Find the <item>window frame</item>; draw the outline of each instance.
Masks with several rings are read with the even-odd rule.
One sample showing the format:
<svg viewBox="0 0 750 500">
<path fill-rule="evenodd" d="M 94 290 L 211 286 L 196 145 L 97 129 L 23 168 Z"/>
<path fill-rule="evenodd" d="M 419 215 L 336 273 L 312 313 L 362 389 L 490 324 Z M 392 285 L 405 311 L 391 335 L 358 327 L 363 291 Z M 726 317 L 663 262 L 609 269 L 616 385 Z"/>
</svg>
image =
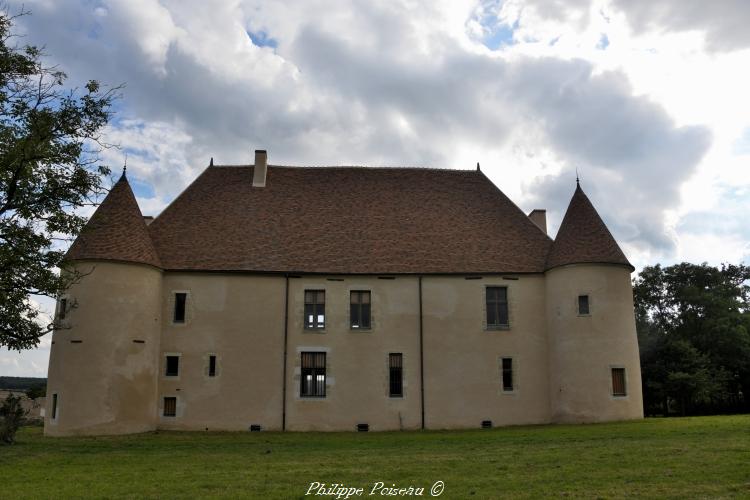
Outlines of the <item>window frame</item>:
<svg viewBox="0 0 750 500">
<path fill-rule="evenodd" d="M 325 330 L 327 321 L 325 308 L 326 302 L 326 290 L 323 288 L 317 288 L 313 289 L 304 289 L 303 296 L 303 324 L 304 330 L 317 331 Z M 308 323 L 308 306 L 312 306 L 312 311 L 313 321 L 312 325 Z M 320 307 L 322 307 L 322 315 L 323 319 L 322 324 L 318 322 L 318 318 L 320 315 Z M 318 303 L 319 294 L 322 293 L 323 301 Z M 312 302 L 308 302 L 308 293 L 313 298 Z"/>
<path fill-rule="evenodd" d="M 371 290 L 366 290 L 358 289 L 356 290 L 350 290 L 349 313 L 349 329 L 359 331 L 372 329 L 372 294 Z M 367 325 L 364 325 L 362 319 L 365 307 L 366 305 L 368 320 Z M 354 306 L 356 306 L 358 324 L 355 324 Z M 362 302 L 365 293 L 367 296 L 367 303 Z M 355 295 L 358 297 L 359 302 L 353 302 Z"/>
<path fill-rule="evenodd" d="M 500 359 L 500 378 L 501 392 L 507 394 L 517 392 L 516 370 L 517 370 L 515 357 L 510 356 L 502 356 Z M 510 389 L 507 388 L 506 383 L 506 374 L 509 374 L 510 380 Z M 506 360 L 510 362 L 510 367 L 506 369 Z"/>
<path fill-rule="evenodd" d="M 180 377 L 180 367 L 181 363 L 180 361 L 181 355 L 177 353 L 164 353 L 164 369 L 162 373 L 162 377 L 169 379 L 176 379 Z M 176 358 L 177 362 L 177 369 L 175 374 L 170 374 L 169 369 L 169 358 Z"/>
<path fill-rule="evenodd" d="M 403 353 L 399 352 L 397 353 L 389 353 L 388 358 L 389 398 L 397 398 L 401 399 L 404 398 L 404 374 Z M 398 374 L 397 379 L 393 379 L 395 374 Z M 399 390 L 394 391 L 394 387 Z"/>
<path fill-rule="evenodd" d="M 501 285 L 489 284 L 484 286 L 484 310 L 485 314 L 484 321 L 486 330 L 510 330 L 510 324 L 509 289 L 508 285 Z M 506 323 L 490 323 L 489 319 L 491 304 L 495 304 L 497 319 L 500 320 L 500 304 L 505 304 L 505 309 Z M 489 293 L 490 289 L 503 289 L 505 294 L 505 300 L 503 301 L 497 300 L 490 303 Z"/>
<path fill-rule="evenodd" d="M 162 403 L 162 412 L 161 416 L 168 418 L 176 418 L 177 416 L 178 400 L 177 396 L 163 396 Z M 167 415 L 167 400 L 173 401 L 173 412 Z"/>
<path fill-rule="evenodd" d="M 305 399 L 322 399 L 327 397 L 327 352 L 323 351 L 300 351 L 300 384 L 299 397 Z M 310 391 L 304 391 L 308 387 L 305 382 L 305 377 L 309 374 L 311 377 L 311 383 L 309 387 Z M 313 366 L 305 366 L 306 357 L 308 361 L 312 361 Z M 317 377 L 321 375 L 322 370 L 322 385 L 317 381 Z M 322 359 L 322 366 L 318 366 L 321 359 Z M 319 392 L 322 387 L 322 394 Z"/>
<path fill-rule="evenodd" d="M 587 293 L 577 294 L 576 303 L 576 307 L 577 315 L 585 317 L 587 316 L 591 316 L 591 295 Z M 585 297 L 586 301 L 586 312 L 581 312 L 581 299 Z"/>
<path fill-rule="evenodd" d="M 611 365 L 610 368 L 610 381 L 611 397 L 620 399 L 628 397 L 628 390 L 627 371 L 625 367 L 621 365 Z M 622 393 L 616 392 L 615 381 L 615 372 L 618 371 L 622 374 Z"/>
<path fill-rule="evenodd" d="M 173 290 L 172 293 L 172 325 L 183 325 L 187 324 L 188 307 L 189 292 L 184 290 Z M 182 304 L 182 318 L 180 321 L 177 317 L 178 307 L 178 296 L 183 296 L 184 300 Z"/>
</svg>

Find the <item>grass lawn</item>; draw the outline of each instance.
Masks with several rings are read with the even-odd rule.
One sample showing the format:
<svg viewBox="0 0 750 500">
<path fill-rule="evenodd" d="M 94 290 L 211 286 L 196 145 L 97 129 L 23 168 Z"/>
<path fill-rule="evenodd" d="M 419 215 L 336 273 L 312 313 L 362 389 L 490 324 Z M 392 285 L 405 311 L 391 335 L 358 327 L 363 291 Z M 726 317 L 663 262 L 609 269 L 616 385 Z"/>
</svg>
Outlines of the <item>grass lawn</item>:
<svg viewBox="0 0 750 500">
<path fill-rule="evenodd" d="M 0 498 L 118 497 L 201 498 L 205 497 L 302 498 L 312 482 L 336 483 L 365 488 L 360 498 L 367 497 L 378 480 L 388 487 L 422 487 L 427 498 L 435 481 L 444 481 L 445 489 L 441 498 L 527 498 L 546 497 L 601 498 L 633 497 L 682 498 L 750 497 L 750 415 L 732 416 L 658 419 L 610 424 L 514 427 L 488 430 L 368 433 L 192 433 L 162 432 L 120 437 L 80 438 L 44 438 L 39 427 L 22 428 L 16 445 L 0 447 Z"/>
</svg>

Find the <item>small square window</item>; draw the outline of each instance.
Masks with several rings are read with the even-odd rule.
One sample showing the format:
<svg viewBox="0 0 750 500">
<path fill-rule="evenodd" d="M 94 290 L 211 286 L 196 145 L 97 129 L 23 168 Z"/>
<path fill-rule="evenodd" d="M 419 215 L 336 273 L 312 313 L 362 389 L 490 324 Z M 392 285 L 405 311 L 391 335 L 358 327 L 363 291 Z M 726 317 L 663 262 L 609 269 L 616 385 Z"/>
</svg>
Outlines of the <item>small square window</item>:
<svg viewBox="0 0 750 500">
<path fill-rule="evenodd" d="M 305 294 L 304 315 L 305 313 L 304 324 L 306 329 L 325 329 L 325 290 L 306 290 Z"/>
<path fill-rule="evenodd" d="M 501 328 L 509 326 L 508 314 L 507 287 L 486 287 L 486 323 L 488 328 Z"/>
<path fill-rule="evenodd" d="M 173 323 L 184 323 L 186 314 L 186 303 L 187 293 L 179 292 L 175 294 Z"/>
<path fill-rule="evenodd" d="M 178 376 L 179 372 L 179 356 L 169 355 L 171 356 L 166 356 L 166 363 L 165 376 L 170 377 L 174 377 Z"/>
<path fill-rule="evenodd" d="M 369 329 L 371 326 L 371 291 L 350 291 L 350 327 L 353 329 Z"/>
<path fill-rule="evenodd" d="M 578 295 L 578 315 L 590 315 L 589 299 L 589 295 Z"/>
<path fill-rule="evenodd" d="M 626 383 L 625 372 L 625 368 L 611 368 L 612 376 L 612 392 L 613 396 L 627 396 Z"/>
<path fill-rule="evenodd" d="M 177 397 L 164 397 L 163 416 L 168 417 L 176 417 L 176 407 Z"/>
<path fill-rule="evenodd" d="M 211 377 L 215 377 L 216 375 L 216 356 L 214 355 L 210 355 L 209 358 L 208 376 Z"/>
</svg>

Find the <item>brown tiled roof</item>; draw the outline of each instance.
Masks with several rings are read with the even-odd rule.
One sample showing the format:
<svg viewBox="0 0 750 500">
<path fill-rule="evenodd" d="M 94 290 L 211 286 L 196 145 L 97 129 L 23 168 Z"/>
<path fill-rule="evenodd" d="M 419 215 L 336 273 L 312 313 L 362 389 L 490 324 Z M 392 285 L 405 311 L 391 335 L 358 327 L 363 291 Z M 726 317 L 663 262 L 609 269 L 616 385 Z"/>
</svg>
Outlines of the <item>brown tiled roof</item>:
<svg viewBox="0 0 750 500">
<path fill-rule="evenodd" d="M 149 236 L 137 202 L 124 173 L 119 181 L 115 184 L 67 252 L 65 259 L 69 261 L 87 259 L 112 260 L 142 263 L 160 267 L 159 258 Z"/>
<path fill-rule="evenodd" d="M 480 273 L 543 272 L 552 241 L 515 205 L 480 172 L 413 168 L 309 167 L 305 168 L 269 166 L 265 188 L 252 188 L 253 167 L 212 167 L 207 169 L 147 227 L 165 270 L 189 270 L 388 274 L 407 273 Z"/>
<path fill-rule="evenodd" d="M 601 263 L 622 264 L 633 268 L 584 192 L 578 184 L 571 200 L 547 259 L 547 269 L 568 264 L 581 263 Z"/>
</svg>

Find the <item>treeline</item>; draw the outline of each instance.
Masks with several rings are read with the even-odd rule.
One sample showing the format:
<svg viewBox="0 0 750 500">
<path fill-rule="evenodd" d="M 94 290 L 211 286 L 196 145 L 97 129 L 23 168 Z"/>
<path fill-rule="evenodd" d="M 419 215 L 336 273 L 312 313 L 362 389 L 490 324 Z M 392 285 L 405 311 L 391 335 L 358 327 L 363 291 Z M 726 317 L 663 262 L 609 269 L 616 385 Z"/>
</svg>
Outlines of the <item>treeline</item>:
<svg viewBox="0 0 750 500">
<path fill-rule="evenodd" d="M 723 265 L 719 267 L 683 263 L 663 268 L 659 265 L 645 267 L 633 281 L 637 329 L 640 350 L 645 414 L 650 415 L 691 415 L 717 413 L 750 412 L 750 287 L 750 267 L 742 265 Z"/>
<path fill-rule="evenodd" d="M 0 376 L 0 389 L 3 389 L 17 391 L 26 391 L 30 389 L 42 386 L 46 386 L 47 380 L 46 378 L 23 377 L 18 377 Z"/>
</svg>

